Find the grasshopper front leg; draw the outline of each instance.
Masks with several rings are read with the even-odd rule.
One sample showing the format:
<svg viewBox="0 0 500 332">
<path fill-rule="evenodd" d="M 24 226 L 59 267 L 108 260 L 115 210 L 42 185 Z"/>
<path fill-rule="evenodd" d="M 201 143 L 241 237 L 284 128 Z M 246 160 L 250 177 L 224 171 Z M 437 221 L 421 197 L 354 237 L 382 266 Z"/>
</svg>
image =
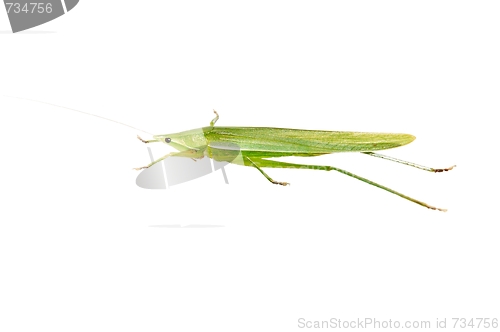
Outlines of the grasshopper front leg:
<svg viewBox="0 0 500 332">
<path fill-rule="evenodd" d="M 216 116 L 210 123 L 210 127 L 213 127 L 219 118 L 219 117 L 218 113 L 214 110 L 213 111 L 216 115 Z"/>
<path fill-rule="evenodd" d="M 167 158 L 168 157 L 184 157 L 193 159 L 194 158 L 198 159 L 203 158 L 204 154 L 204 150 L 199 150 L 191 149 L 189 150 L 169 153 L 145 166 L 137 168 L 132 168 L 135 170 L 139 170 L 148 168 L 157 163 Z"/>
<path fill-rule="evenodd" d="M 137 138 L 142 142 L 147 144 L 150 143 L 154 142 L 158 142 L 158 140 L 145 140 L 143 139 L 138 135 L 137 134 Z"/>
</svg>

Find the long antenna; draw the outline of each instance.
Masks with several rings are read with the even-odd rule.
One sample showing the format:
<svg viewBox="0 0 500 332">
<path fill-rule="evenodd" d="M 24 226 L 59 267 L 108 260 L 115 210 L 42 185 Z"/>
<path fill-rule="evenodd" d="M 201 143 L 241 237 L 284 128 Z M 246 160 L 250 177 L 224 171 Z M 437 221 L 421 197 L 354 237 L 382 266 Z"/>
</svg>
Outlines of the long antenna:
<svg viewBox="0 0 500 332">
<path fill-rule="evenodd" d="M 57 107 L 65 109 L 95 117 L 102 119 L 122 125 L 148 134 L 153 136 L 153 134 L 141 129 L 131 126 L 127 124 L 104 117 L 94 114 L 82 111 L 67 107 L 54 104 L 42 101 L 32 99 L 28 98 L 18 97 L 13 96 L 1 95 L 4 97 L 13 98 L 17 99 L 40 103 Z"/>
</svg>

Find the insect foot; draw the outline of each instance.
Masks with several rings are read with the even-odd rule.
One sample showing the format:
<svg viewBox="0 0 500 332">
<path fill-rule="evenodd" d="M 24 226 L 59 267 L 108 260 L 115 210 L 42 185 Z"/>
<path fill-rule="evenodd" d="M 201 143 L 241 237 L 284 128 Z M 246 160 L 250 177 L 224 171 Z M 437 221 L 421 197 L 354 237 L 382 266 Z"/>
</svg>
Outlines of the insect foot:
<svg viewBox="0 0 500 332">
<path fill-rule="evenodd" d="M 456 165 L 454 165 L 452 166 L 447 168 L 441 169 L 434 169 L 434 171 L 435 173 L 440 172 L 449 171 L 456 167 Z"/>
<path fill-rule="evenodd" d="M 273 185 L 274 184 L 285 186 L 290 185 L 290 183 L 284 182 L 272 181 Z"/>
<path fill-rule="evenodd" d="M 134 170 L 140 170 L 145 169 L 150 167 L 148 166 L 142 166 L 144 167 L 134 168 L 132 169 Z"/>
<path fill-rule="evenodd" d="M 447 209 L 434 207 L 435 206 L 430 206 L 428 205 L 427 207 L 432 210 L 436 210 L 444 212 L 447 212 Z"/>
</svg>

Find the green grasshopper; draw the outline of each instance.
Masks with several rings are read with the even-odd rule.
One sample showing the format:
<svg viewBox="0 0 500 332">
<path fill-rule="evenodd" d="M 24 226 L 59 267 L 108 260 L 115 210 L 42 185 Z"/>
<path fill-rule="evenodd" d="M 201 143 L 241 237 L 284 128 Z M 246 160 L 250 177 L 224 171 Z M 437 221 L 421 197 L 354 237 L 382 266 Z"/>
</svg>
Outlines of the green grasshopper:
<svg viewBox="0 0 500 332">
<path fill-rule="evenodd" d="M 206 156 L 217 161 L 226 162 L 255 168 L 268 180 L 274 184 L 285 186 L 290 183 L 275 181 L 261 168 L 288 168 L 311 169 L 329 171 L 333 170 L 349 176 L 399 196 L 405 199 L 430 209 L 442 211 L 447 210 L 432 206 L 362 177 L 336 167 L 299 164 L 269 160 L 269 158 L 292 156 L 307 157 L 316 156 L 338 152 L 359 152 L 370 156 L 392 161 L 434 173 L 448 171 L 456 166 L 439 169 L 427 167 L 372 152 L 402 146 L 410 143 L 415 139 L 414 135 L 393 133 L 376 133 L 306 130 L 296 129 L 261 127 L 219 127 L 214 125 L 220 117 L 214 109 L 216 117 L 210 122 L 210 126 L 173 134 L 153 135 L 153 140 L 144 140 L 137 135 L 138 139 L 145 143 L 162 142 L 175 148 L 178 152 L 169 153 L 145 166 L 134 169 L 137 170 L 145 169 L 169 157 L 180 157 L 191 158 L 195 160 Z"/>
<path fill-rule="evenodd" d="M 147 168 L 169 157 L 187 157 L 196 160 L 207 156 L 217 161 L 254 167 L 272 183 L 285 186 L 290 183 L 274 181 L 262 168 L 287 168 L 310 169 L 329 171 L 334 170 L 399 196 L 410 201 L 433 210 L 446 211 L 410 197 L 384 186 L 357 175 L 336 167 L 288 163 L 265 159 L 271 158 L 290 156 L 310 157 L 339 152 L 358 152 L 371 156 L 399 163 L 430 172 L 437 173 L 452 170 L 456 165 L 447 168 L 437 169 L 423 166 L 372 152 L 402 146 L 410 143 L 415 139 L 414 135 L 391 133 L 375 133 L 309 130 L 261 127 L 218 127 L 214 125 L 220 117 L 214 109 L 216 117 L 210 122 L 210 126 L 173 134 L 153 135 L 148 132 L 114 120 L 86 112 L 54 104 L 27 98 L 3 96 L 45 104 L 92 116 L 116 123 L 152 135 L 154 140 L 144 140 L 137 136 L 143 143 L 161 142 L 172 146 L 179 151 L 167 154 L 145 166 L 133 169 L 138 170 Z"/>
</svg>

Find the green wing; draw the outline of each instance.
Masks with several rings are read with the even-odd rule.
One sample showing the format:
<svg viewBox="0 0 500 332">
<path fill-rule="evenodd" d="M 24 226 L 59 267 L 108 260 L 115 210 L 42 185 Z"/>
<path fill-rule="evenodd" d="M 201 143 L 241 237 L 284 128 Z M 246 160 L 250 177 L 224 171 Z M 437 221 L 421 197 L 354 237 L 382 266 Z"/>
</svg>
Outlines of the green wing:
<svg viewBox="0 0 500 332">
<path fill-rule="evenodd" d="M 415 137 L 408 134 L 328 131 L 261 127 L 204 127 L 204 131 L 210 148 L 220 150 L 233 150 L 238 149 L 248 156 L 270 157 L 291 156 L 312 156 L 340 152 L 364 152 L 389 149 L 405 145 L 413 141 Z"/>
</svg>

